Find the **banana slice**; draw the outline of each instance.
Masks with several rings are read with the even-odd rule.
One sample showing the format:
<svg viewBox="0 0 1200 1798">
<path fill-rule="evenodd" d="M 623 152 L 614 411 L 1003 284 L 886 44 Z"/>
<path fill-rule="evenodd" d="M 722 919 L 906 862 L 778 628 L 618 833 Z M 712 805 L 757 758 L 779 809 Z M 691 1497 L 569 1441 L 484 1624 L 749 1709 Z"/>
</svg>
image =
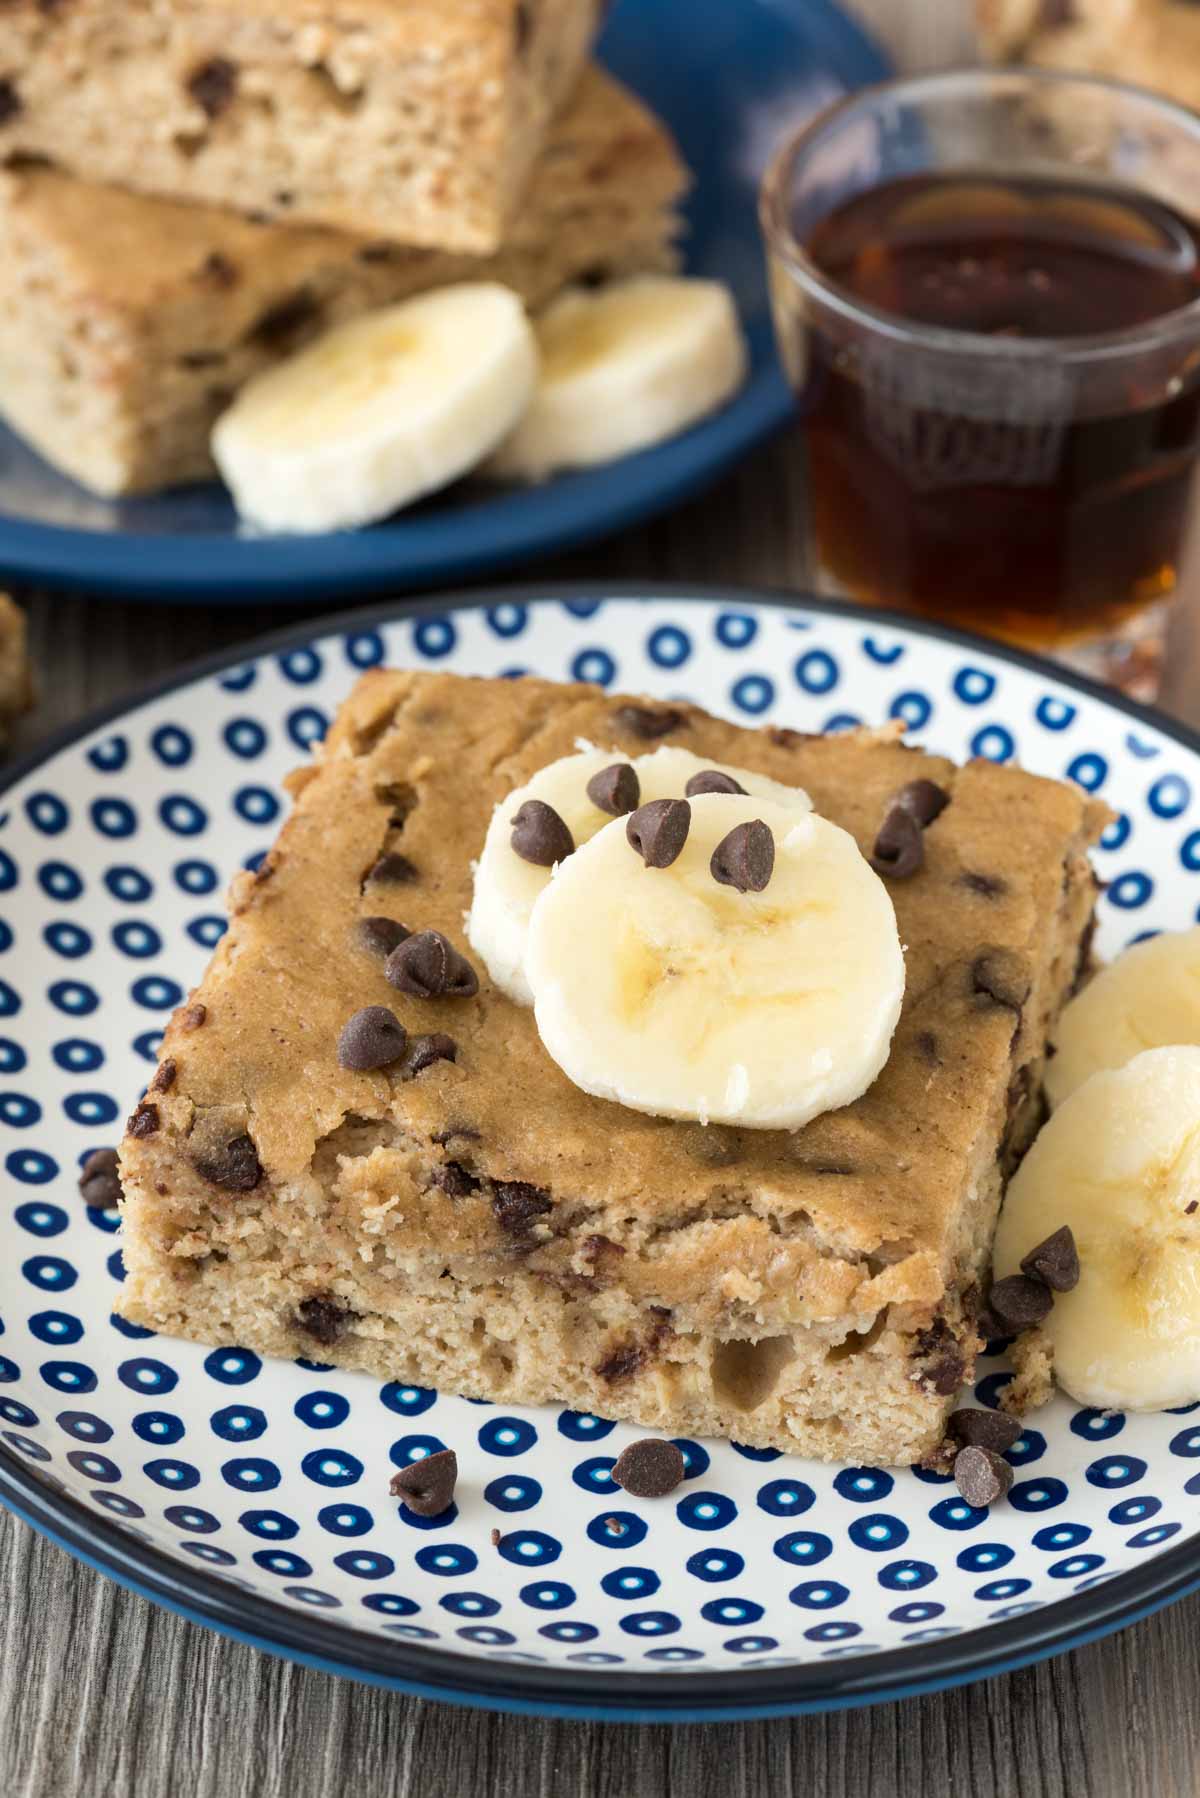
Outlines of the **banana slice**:
<svg viewBox="0 0 1200 1798">
<path fill-rule="evenodd" d="M 1045 1125 L 1010 1184 L 994 1246 L 994 1271 L 1000 1277 L 1016 1272 L 1028 1251 L 1065 1223 L 1074 1232 L 1080 1261 L 1080 1281 L 1072 1291 L 1058 1294 L 1042 1328 L 1052 1340 L 1056 1381 L 1079 1403 L 1101 1409 L 1140 1411 L 1165 1409 L 1200 1399 L 1200 1177 L 1200 1046 L 1154 1048 L 1137 1055 L 1123 1068 L 1098 1072 L 1076 1090 Z"/>
<path fill-rule="evenodd" d="M 1064 1011 L 1059 1022 L 1054 1055 L 1047 1064 L 1044 1083 L 1051 1106 L 1058 1106 L 1092 1074 L 1102 1069 L 1121 1067 L 1144 1049 L 1181 1044 L 1200 1044 L 1200 926 L 1176 933 L 1167 933 L 1130 947 L 1094 977 Z"/>
<path fill-rule="evenodd" d="M 552 807 L 564 821 L 578 849 L 611 821 L 610 814 L 594 803 L 587 793 L 588 782 L 602 770 L 626 759 L 614 751 L 589 749 L 544 766 L 527 784 L 509 794 L 495 809 L 475 875 L 473 902 L 467 920 L 467 936 L 497 985 L 518 1004 L 533 1005 L 533 995 L 523 968 L 529 922 L 535 902 L 551 879 L 551 868 L 524 860 L 512 849 L 512 821 L 524 803 L 534 799 Z M 638 778 L 638 803 L 683 795 L 690 778 L 709 769 L 731 776 L 747 793 L 769 798 L 797 810 L 811 810 L 808 794 L 747 770 L 699 758 L 683 748 L 665 746 L 631 761 Z"/>
<path fill-rule="evenodd" d="M 519 297 L 496 283 L 463 284 L 438 290 L 336 327 L 295 356 L 252 379 L 214 428 L 211 450 L 243 518 L 266 531 L 310 533 L 365 525 L 450 482 L 477 464 L 506 436 L 528 405 L 536 381 L 537 349 Z"/>
<path fill-rule="evenodd" d="M 535 321 L 542 367 L 534 399 L 522 420 L 485 470 L 498 478 L 540 480 L 559 470 L 602 464 L 674 436 L 723 404 L 745 380 L 746 350 L 732 298 L 723 285 L 707 280 L 643 276 L 593 290 L 568 290 Z"/>
<path fill-rule="evenodd" d="M 904 990 L 904 962 L 890 897 L 847 833 L 818 816 L 766 798 L 709 794 L 692 799 L 690 828 L 683 849 L 668 866 L 646 866 L 626 838 L 626 818 L 615 819 L 559 866 L 533 908 L 525 963 L 542 1044 L 571 1080 L 586 1091 L 644 1113 L 767 1128 L 798 1128 L 820 1112 L 846 1104 L 870 1086 L 886 1060 Z M 775 864 L 764 890 L 743 891 L 715 879 L 709 863 L 716 848 L 736 825 L 763 822 L 774 836 Z"/>
</svg>

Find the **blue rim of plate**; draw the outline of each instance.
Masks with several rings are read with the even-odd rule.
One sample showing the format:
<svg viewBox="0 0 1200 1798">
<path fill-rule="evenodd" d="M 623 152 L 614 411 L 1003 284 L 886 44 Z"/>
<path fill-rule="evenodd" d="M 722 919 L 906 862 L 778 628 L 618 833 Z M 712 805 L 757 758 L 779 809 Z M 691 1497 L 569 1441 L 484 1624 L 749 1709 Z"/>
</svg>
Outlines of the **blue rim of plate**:
<svg viewBox="0 0 1200 1798">
<path fill-rule="evenodd" d="M 0 1504 L 85 1564 L 178 1615 L 293 1662 L 406 1694 L 515 1714 L 633 1722 L 706 1722 L 820 1713 L 936 1692 L 1013 1671 L 1112 1634 L 1200 1590 L 1200 1537 L 1163 1552 L 1145 1565 L 1039 1611 L 940 1641 L 799 1668 L 761 1669 L 754 1675 L 755 1699 L 745 1700 L 745 1674 L 580 1672 L 486 1661 L 364 1634 L 311 1614 L 299 1614 L 257 1594 L 230 1586 L 135 1538 L 65 1493 L 47 1486 L 30 1466 L 0 1442 Z M 680 582 L 591 581 L 496 587 L 383 604 L 303 622 L 196 660 L 61 730 L 4 772 L 0 795 L 79 739 L 151 700 L 256 657 L 299 648 L 329 631 L 366 630 L 434 608 L 440 612 L 555 601 L 688 600 L 720 606 L 797 604 L 816 614 L 905 630 L 1038 673 L 1161 732 L 1200 756 L 1200 733 L 1035 655 L 933 622 L 849 602 L 818 599 L 787 590 Z"/>
<path fill-rule="evenodd" d="M 406 518 L 402 545 L 385 529 L 291 538 L 102 531 L 30 521 L 0 512 L 0 575 L 13 582 L 82 589 L 99 597 L 150 598 L 178 603 L 317 603 L 335 590 L 354 598 L 490 573 L 605 537 L 654 516 L 716 481 L 751 448 L 784 425 L 794 406 L 789 388 L 773 352 L 769 321 L 758 318 L 749 330 L 755 373 L 729 407 L 675 439 L 602 468 L 560 477 L 543 487 L 512 490 L 459 508 L 413 513 Z M 884 79 L 893 71 L 887 57 L 858 24 L 828 0 L 804 0 L 803 37 L 847 90 Z M 611 57 L 616 73 L 625 76 L 618 43 Z"/>
</svg>

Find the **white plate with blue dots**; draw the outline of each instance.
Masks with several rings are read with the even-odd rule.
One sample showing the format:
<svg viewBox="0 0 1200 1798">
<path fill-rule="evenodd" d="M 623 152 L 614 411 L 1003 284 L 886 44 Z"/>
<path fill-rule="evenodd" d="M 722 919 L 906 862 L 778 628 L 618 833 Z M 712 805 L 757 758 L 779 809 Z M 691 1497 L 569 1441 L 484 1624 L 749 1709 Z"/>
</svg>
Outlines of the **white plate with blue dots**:
<svg viewBox="0 0 1200 1798">
<path fill-rule="evenodd" d="M 85 1208 L 76 1189 L 81 1160 L 111 1142 L 150 1072 L 165 1018 L 199 976 L 224 927 L 221 896 L 232 874 L 262 857 L 283 815 L 282 776 L 320 736 L 360 671 L 381 662 L 508 677 L 525 671 L 691 701 L 740 721 L 829 730 L 902 717 L 920 742 L 955 758 L 1013 759 L 1101 794 L 1118 816 L 1099 846 L 1101 954 L 1200 916 L 1200 746 L 1184 731 L 1023 657 L 895 617 L 735 591 L 612 586 L 485 594 L 456 606 L 373 612 L 302 630 L 200 669 L 61 740 L 10 777 L 0 808 L 0 1500 L 111 1575 L 188 1615 L 303 1661 L 432 1696 L 523 1710 L 659 1719 L 772 1714 L 889 1697 L 981 1676 L 1112 1629 L 1200 1584 L 1200 1411 L 1105 1417 L 1060 1400 L 1034 1417 L 1009 1455 L 1017 1477 L 1006 1503 L 976 1512 L 946 1478 L 918 1471 L 826 1466 L 718 1441 L 683 1442 L 687 1479 L 670 1498 L 640 1502 L 613 1486 L 611 1464 L 638 1430 L 573 1412 L 495 1407 L 323 1367 L 157 1338 L 111 1314 L 122 1265 L 114 1217 Z M 395 1469 L 446 1445 L 460 1460 L 456 1502 L 439 1518 L 417 1518 L 387 1492 Z M 1000 1362 L 983 1364 L 975 1399 L 993 1405 L 1008 1375 Z"/>
</svg>

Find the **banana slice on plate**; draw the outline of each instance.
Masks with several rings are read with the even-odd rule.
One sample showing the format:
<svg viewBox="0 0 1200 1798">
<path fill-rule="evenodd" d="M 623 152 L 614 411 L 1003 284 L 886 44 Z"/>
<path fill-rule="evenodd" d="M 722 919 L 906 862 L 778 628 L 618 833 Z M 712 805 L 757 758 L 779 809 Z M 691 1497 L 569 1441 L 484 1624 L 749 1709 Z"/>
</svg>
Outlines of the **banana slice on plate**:
<svg viewBox="0 0 1200 1798">
<path fill-rule="evenodd" d="M 643 275 L 593 290 L 571 289 L 559 297 L 535 322 L 542 368 L 533 401 L 515 430 L 484 470 L 496 478 L 540 480 L 557 471 L 605 463 L 675 436 L 723 404 L 745 380 L 747 353 L 732 297 L 720 282 Z"/>
<path fill-rule="evenodd" d="M 1074 1233 L 1080 1264 L 1078 1285 L 1057 1295 L 1042 1328 L 1052 1340 L 1056 1382 L 1079 1403 L 1099 1409 L 1144 1411 L 1164 1409 L 1200 1400 L 1200 1046 L 1147 1049 L 1121 1068 L 1098 1072 L 1076 1089 L 1046 1123 L 1010 1184 L 997 1231 L 992 1264 L 997 1278 L 1016 1273 L 1028 1252 L 1064 1224 Z"/>
<path fill-rule="evenodd" d="M 691 799 L 682 846 L 683 817 L 647 805 L 631 818 L 615 818 L 559 866 L 532 910 L 525 963 L 542 1044 L 571 1080 L 584 1090 L 644 1113 L 765 1128 L 798 1128 L 820 1112 L 846 1104 L 870 1086 L 886 1060 L 904 991 L 904 962 L 890 897 L 849 834 L 813 813 L 757 796 L 701 794 Z M 627 826 L 642 838 L 641 853 L 630 840 Z"/>
<path fill-rule="evenodd" d="M 1046 1065 L 1045 1086 L 1050 1105 L 1059 1106 L 1092 1074 L 1102 1069 L 1120 1067 L 1147 1048 L 1183 1044 L 1200 1044 L 1200 925 L 1181 932 L 1166 933 L 1130 947 L 1097 974 L 1065 1008 L 1058 1025 L 1054 1054 Z"/>
<path fill-rule="evenodd" d="M 311 533 L 365 525 L 452 481 L 472 468 L 504 439 L 529 404 L 537 373 L 537 347 L 520 299 L 496 283 L 466 283 L 434 291 L 336 327 L 291 358 L 252 379 L 213 429 L 212 452 L 243 519 L 265 531 Z"/>
<path fill-rule="evenodd" d="M 666 746 L 629 761 L 610 750 L 586 750 L 560 759 L 539 770 L 528 783 L 509 794 L 495 809 L 475 875 L 473 902 L 467 921 L 468 938 L 497 985 L 516 1002 L 531 1006 L 534 998 L 523 968 L 529 923 L 535 902 L 550 881 L 552 864 L 527 860 L 512 847 L 515 816 L 531 801 L 551 807 L 566 827 L 573 847 L 578 850 L 617 815 L 611 808 L 633 797 L 631 806 L 663 798 L 683 798 L 689 782 L 706 774 L 719 773 L 749 794 L 767 797 L 799 811 L 812 809 L 807 793 L 744 769 L 703 759 L 684 749 Z M 607 799 L 608 810 L 593 798 L 588 785 L 606 770 L 625 766 L 633 769 L 634 785 Z"/>
</svg>

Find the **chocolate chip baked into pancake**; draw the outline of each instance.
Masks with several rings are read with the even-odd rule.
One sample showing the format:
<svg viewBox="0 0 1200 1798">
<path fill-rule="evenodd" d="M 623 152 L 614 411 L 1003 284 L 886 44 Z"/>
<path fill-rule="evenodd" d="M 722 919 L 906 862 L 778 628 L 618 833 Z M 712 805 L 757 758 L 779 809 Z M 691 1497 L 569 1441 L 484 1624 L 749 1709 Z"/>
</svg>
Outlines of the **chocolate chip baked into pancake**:
<svg viewBox="0 0 1200 1798">
<path fill-rule="evenodd" d="M 618 698 L 588 687 L 374 670 L 357 683 L 313 765 L 290 778 L 296 808 L 260 871 L 234 880 L 230 926 L 201 985 L 170 1022 L 159 1067 L 123 1144 L 125 1317 L 164 1332 L 337 1365 L 502 1402 L 552 1402 L 685 1436 L 710 1434 L 830 1459 L 908 1464 L 932 1449 L 977 1352 L 976 1307 L 1005 1177 L 1035 1127 L 1046 1037 L 1086 958 L 1096 886 L 1086 852 L 1107 814 L 1077 789 L 979 760 L 962 767 L 904 746 L 896 728 L 825 737 L 734 727 L 690 707 Z M 690 1055 L 697 1093 L 725 1028 L 740 1030 L 737 1076 L 691 1102 L 678 1065 Z M 781 1018 L 810 1007 L 827 1053 L 774 1053 Z M 590 1029 L 586 971 L 619 975 L 619 1012 Z M 681 938 L 699 917 L 717 920 L 702 954 Z M 802 956 L 846 926 L 822 970 Z M 681 919 L 665 949 L 650 942 L 663 918 Z M 729 955 L 729 1003 L 714 986 Z"/>
</svg>

